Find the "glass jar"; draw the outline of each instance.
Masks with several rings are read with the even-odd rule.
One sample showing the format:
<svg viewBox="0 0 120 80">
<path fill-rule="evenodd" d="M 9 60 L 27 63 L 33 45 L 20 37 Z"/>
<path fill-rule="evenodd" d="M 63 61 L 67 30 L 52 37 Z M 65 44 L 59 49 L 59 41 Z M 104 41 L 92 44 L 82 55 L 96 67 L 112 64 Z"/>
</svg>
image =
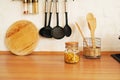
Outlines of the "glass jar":
<svg viewBox="0 0 120 80">
<path fill-rule="evenodd" d="M 32 9 L 33 7 L 32 11 L 33 9 L 33 14 L 38 14 L 39 10 L 38 9 L 39 5 L 38 4 L 38 0 L 32 0 L 32 5 L 33 3 Z"/>
<path fill-rule="evenodd" d="M 78 42 L 66 42 L 65 45 L 64 60 L 66 63 L 75 63 L 79 62 L 80 58 L 80 54 L 79 56 L 80 52 L 79 54 Z"/>
<path fill-rule="evenodd" d="M 101 39 L 99 38 L 95 38 L 94 41 L 89 37 L 87 39 L 86 37 L 84 41 L 83 42 L 83 55 L 87 58 L 100 58 L 101 56 Z M 94 46 L 92 45 L 95 44 Z M 87 41 L 87 45 L 86 43 Z M 85 42 L 85 40 L 86 40 L 86 41 Z M 94 42 L 94 43 L 93 44 L 93 42 Z"/>
<path fill-rule="evenodd" d="M 23 5 L 24 11 L 23 12 L 24 14 L 28 14 L 28 0 L 23 0 Z"/>
</svg>

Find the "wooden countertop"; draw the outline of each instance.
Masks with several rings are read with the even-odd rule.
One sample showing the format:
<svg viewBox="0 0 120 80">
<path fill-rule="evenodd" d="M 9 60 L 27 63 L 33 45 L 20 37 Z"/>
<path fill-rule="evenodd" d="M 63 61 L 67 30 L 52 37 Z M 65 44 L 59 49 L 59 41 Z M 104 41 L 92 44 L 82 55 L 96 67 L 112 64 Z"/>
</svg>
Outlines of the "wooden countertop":
<svg viewBox="0 0 120 80">
<path fill-rule="evenodd" d="M 35 52 L 31 55 L 25 56 L 18 56 L 12 55 L 8 52 L 6 52 L 0 51 L 0 80 L 120 80 L 120 63 L 119 63 L 110 56 L 110 54 L 113 54 L 113 52 L 102 52 L 102 56 L 101 59 L 85 59 L 81 54 L 80 62 L 76 64 L 68 64 L 64 62 L 64 57 L 63 52 Z"/>
</svg>

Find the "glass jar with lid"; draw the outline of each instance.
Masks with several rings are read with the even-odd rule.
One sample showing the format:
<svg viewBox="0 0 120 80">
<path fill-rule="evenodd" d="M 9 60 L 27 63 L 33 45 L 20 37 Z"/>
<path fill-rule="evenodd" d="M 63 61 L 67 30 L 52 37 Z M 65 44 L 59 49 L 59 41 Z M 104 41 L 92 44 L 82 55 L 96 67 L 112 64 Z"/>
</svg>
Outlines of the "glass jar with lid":
<svg viewBox="0 0 120 80">
<path fill-rule="evenodd" d="M 66 42 L 65 45 L 64 60 L 66 63 L 75 63 L 79 62 L 80 58 L 80 53 L 78 45 L 78 42 Z"/>
</svg>

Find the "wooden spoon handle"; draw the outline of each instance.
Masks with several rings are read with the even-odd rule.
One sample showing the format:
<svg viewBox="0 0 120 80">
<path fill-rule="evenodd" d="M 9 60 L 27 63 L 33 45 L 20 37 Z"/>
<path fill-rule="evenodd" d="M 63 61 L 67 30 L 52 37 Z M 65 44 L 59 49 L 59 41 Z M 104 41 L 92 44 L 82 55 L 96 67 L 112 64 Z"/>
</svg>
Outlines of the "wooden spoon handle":
<svg viewBox="0 0 120 80">
<path fill-rule="evenodd" d="M 82 37 L 85 42 L 86 46 L 89 47 L 87 42 L 83 34 L 81 29 L 80 28 L 80 27 L 77 22 L 75 23 Z"/>
<path fill-rule="evenodd" d="M 93 31 L 91 34 L 92 45 L 95 50 L 96 47 L 96 43 L 94 33 Z"/>
</svg>

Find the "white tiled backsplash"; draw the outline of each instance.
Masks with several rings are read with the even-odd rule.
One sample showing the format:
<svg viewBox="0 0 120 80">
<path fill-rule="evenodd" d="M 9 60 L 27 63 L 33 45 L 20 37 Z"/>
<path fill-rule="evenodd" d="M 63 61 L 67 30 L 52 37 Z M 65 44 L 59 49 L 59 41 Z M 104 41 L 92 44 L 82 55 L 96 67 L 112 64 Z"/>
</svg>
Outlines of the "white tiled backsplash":
<svg viewBox="0 0 120 80">
<path fill-rule="evenodd" d="M 72 35 L 69 37 L 65 37 L 62 39 L 57 40 L 52 38 L 48 39 L 49 38 L 44 38 L 40 36 L 40 39 L 35 51 L 61 51 L 65 50 L 65 42 L 70 41 L 78 41 L 79 43 L 80 48 L 82 51 L 82 38 L 77 29 L 74 23 L 77 22 L 78 22 L 85 36 L 89 38 L 90 34 L 86 20 L 86 16 L 88 12 L 92 12 L 96 18 L 97 20 L 97 26 L 95 34 L 96 37 L 100 37 L 102 41 L 101 43 L 102 51 L 120 51 L 120 41 L 118 38 L 118 37 L 120 34 L 120 0 L 75 0 L 73 3 L 73 0 L 68 0 L 68 11 L 69 25 L 71 26 L 72 30 Z M 4 39 L 6 31 L 10 25 L 14 23 L 15 21 L 24 19 L 32 21 L 37 27 L 39 29 L 43 27 L 44 25 L 44 0 L 39 0 L 39 14 L 37 15 L 24 15 L 23 12 L 23 7 L 22 1 L 16 0 L 17 1 L 7 0 L 0 0 L 0 51 L 4 51 L 8 50 L 6 47 L 4 43 Z M 59 3 L 60 15 L 60 26 L 62 26 L 63 27 L 65 23 L 64 14 L 63 0 L 59 0 L 60 4 Z M 56 20 L 55 13 L 53 13 L 53 15 L 51 25 L 53 28 L 56 24 Z"/>
</svg>

